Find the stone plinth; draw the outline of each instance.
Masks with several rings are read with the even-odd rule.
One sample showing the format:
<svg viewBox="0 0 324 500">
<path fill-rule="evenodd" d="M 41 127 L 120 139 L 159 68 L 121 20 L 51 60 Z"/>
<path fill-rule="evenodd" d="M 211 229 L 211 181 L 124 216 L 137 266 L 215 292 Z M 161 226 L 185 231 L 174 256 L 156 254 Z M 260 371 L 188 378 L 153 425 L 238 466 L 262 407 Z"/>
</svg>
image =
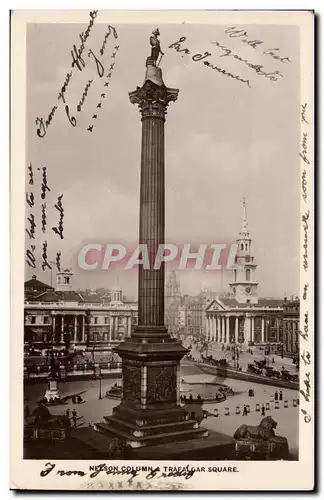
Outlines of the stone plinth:
<svg viewBox="0 0 324 500">
<path fill-rule="evenodd" d="M 113 415 L 104 418 L 105 422 L 96 424 L 94 429 L 108 435 L 113 434 L 124 440 L 133 448 L 204 437 L 208 436 L 208 431 L 199 427 L 198 422 L 190 417 L 189 413 L 179 404 L 180 392 L 180 360 L 186 351 L 181 344 L 170 338 L 144 342 L 135 338 L 121 344 L 116 350 L 122 358 L 123 384 L 122 403 L 113 409 Z"/>
<path fill-rule="evenodd" d="M 49 384 L 44 396 L 48 403 L 51 400 L 60 399 L 60 397 L 57 385 L 57 380 L 49 380 Z"/>
</svg>

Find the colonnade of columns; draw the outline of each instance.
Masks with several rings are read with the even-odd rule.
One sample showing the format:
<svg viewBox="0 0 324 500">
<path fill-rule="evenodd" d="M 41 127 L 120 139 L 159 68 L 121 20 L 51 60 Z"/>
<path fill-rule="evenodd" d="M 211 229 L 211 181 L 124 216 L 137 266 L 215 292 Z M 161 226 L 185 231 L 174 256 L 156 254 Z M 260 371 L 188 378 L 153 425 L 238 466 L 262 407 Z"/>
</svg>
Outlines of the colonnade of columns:
<svg viewBox="0 0 324 500">
<path fill-rule="evenodd" d="M 84 343 L 86 339 L 85 338 L 85 328 L 86 320 L 85 315 L 78 315 L 76 314 L 73 319 L 73 330 L 71 333 L 71 342 L 75 343 L 80 342 Z M 64 343 L 64 333 L 66 333 L 66 329 L 67 323 L 65 320 L 65 315 L 63 314 L 52 315 L 52 333 L 53 337 L 57 334 L 56 325 L 57 327 L 58 316 L 60 319 L 60 342 Z M 109 336 L 108 341 L 110 342 L 113 340 L 118 340 L 119 324 L 119 320 L 120 316 L 116 315 L 110 314 L 109 319 Z M 132 326 L 132 316 L 124 316 L 124 336 L 131 336 Z M 78 318 L 81 316 L 81 339 L 78 335 Z M 102 324 L 91 324 L 92 328 L 97 327 L 101 329 L 106 325 Z"/>
<path fill-rule="evenodd" d="M 85 317 L 84 315 L 75 315 L 74 318 L 73 331 L 71 341 L 73 342 L 77 342 L 78 340 L 77 334 L 78 332 L 78 318 L 81 316 L 81 332 L 82 330 L 81 342 L 85 342 Z M 54 337 L 56 333 L 56 321 L 58 316 L 60 316 L 61 321 L 60 336 L 60 342 L 64 343 L 64 336 L 66 324 L 65 323 L 65 315 L 63 314 L 59 314 L 57 315 L 53 315 L 52 318 L 52 333 Z"/>
<path fill-rule="evenodd" d="M 239 340 L 239 319 L 244 320 L 244 342 L 246 343 L 255 341 L 255 316 L 246 316 L 229 314 L 231 315 L 216 315 L 207 317 L 207 330 L 206 332 L 207 340 L 220 343 L 230 343 L 232 339 L 236 344 Z M 261 317 L 261 342 L 265 342 L 265 318 Z M 235 317 L 234 337 L 230 338 L 230 318 Z"/>
<path fill-rule="evenodd" d="M 109 341 L 116 340 L 118 340 L 119 322 L 119 318 L 121 317 L 116 315 L 116 316 L 111 314 L 110 317 L 109 339 Z M 125 322 L 124 325 L 125 326 L 124 333 L 125 336 L 129 337 L 131 336 L 132 326 L 132 316 L 125 316 L 124 319 Z"/>
</svg>

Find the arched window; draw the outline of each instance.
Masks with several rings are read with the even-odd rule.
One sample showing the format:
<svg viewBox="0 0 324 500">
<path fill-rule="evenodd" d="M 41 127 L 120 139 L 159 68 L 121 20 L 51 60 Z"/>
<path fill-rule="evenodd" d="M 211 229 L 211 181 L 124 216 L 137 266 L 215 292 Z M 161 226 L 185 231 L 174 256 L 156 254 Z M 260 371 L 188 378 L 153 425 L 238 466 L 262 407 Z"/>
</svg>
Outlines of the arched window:
<svg viewBox="0 0 324 500">
<path fill-rule="evenodd" d="M 250 281 L 251 273 L 250 269 L 246 269 L 246 281 Z"/>
<path fill-rule="evenodd" d="M 246 242 L 245 246 L 245 250 L 248 250 L 248 244 Z"/>
<path fill-rule="evenodd" d="M 241 243 L 241 250 L 244 250 L 244 245 L 245 244 Z"/>
<path fill-rule="evenodd" d="M 237 270 L 234 270 L 234 280 L 237 281 Z"/>
</svg>

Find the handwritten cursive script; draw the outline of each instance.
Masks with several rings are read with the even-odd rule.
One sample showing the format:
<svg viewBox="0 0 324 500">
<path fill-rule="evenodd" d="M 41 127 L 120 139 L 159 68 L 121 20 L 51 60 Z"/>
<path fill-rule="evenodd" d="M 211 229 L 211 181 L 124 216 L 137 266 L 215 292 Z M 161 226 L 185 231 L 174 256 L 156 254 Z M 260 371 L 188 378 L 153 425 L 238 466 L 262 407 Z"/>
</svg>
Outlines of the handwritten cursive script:
<svg viewBox="0 0 324 500">
<path fill-rule="evenodd" d="M 265 43 L 263 40 L 257 40 L 249 39 L 249 35 L 247 30 L 241 29 L 236 28 L 238 27 L 229 27 L 223 31 L 231 38 L 240 38 L 241 42 L 249 46 L 254 49 L 257 49 L 261 45 Z M 281 56 L 279 53 L 280 49 L 277 47 L 275 48 L 271 48 L 263 50 L 263 54 L 268 56 L 275 60 L 284 64 L 291 63 L 289 57 L 285 56 Z"/>
<path fill-rule="evenodd" d="M 302 224 L 304 233 L 303 254 L 303 265 L 305 272 L 308 268 L 308 234 L 309 226 L 308 222 L 309 220 L 310 214 L 309 210 L 303 214 L 302 217 Z"/>
<path fill-rule="evenodd" d="M 264 71 L 264 66 L 261 64 L 254 64 L 243 58 L 231 49 L 221 44 L 217 41 L 210 42 L 215 45 L 219 48 L 224 52 L 220 57 L 231 57 L 241 62 L 249 68 L 250 68 L 256 72 L 258 76 L 263 76 L 263 77 L 272 81 L 277 81 L 279 77 L 283 77 L 283 75 L 277 70 L 270 72 Z"/>
<path fill-rule="evenodd" d="M 250 81 L 246 79 L 244 79 L 237 75 L 235 75 L 224 69 L 217 66 L 213 64 L 208 60 L 205 59 L 213 54 L 209 52 L 204 52 L 204 54 L 197 53 L 193 53 L 190 49 L 181 47 L 181 44 L 187 40 L 186 37 L 181 37 L 179 40 L 171 44 L 170 44 L 168 48 L 173 48 L 176 52 L 185 54 L 191 56 L 192 61 L 197 62 L 201 62 L 206 66 L 230 78 L 246 84 L 247 86 L 251 88 Z"/>
</svg>

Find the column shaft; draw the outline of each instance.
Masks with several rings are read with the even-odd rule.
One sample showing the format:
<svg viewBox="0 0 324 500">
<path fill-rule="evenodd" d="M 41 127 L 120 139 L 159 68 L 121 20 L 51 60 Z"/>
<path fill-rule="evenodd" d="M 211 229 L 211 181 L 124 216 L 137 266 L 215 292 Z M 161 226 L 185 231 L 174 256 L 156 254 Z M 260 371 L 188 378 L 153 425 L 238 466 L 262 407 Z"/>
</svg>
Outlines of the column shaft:
<svg viewBox="0 0 324 500">
<path fill-rule="evenodd" d="M 164 326 L 164 263 L 157 269 L 153 269 L 155 258 L 159 245 L 164 243 L 165 213 L 164 138 L 164 120 L 158 117 L 149 116 L 142 119 L 142 145 L 141 168 L 140 207 L 140 218 L 139 241 L 140 245 L 144 245 L 147 250 L 149 259 L 149 269 L 145 269 L 144 265 L 139 265 L 138 302 L 139 326 Z"/>
<path fill-rule="evenodd" d="M 82 316 L 82 341 L 84 344 L 85 340 L 85 316 Z"/>
<path fill-rule="evenodd" d="M 261 342 L 265 343 L 265 320 L 263 316 L 262 318 L 261 334 Z"/>
<path fill-rule="evenodd" d="M 74 317 L 74 339 L 73 339 L 75 343 L 77 340 L 77 322 L 78 318 L 76 314 Z"/>
<path fill-rule="evenodd" d="M 110 313 L 110 317 L 109 319 L 110 323 L 109 328 L 109 342 L 111 342 L 113 338 L 113 317 Z"/>
<path fill-rule="evenodd" d="M 55 342 L 55 331 L 56 321 L 56 317 L 54 314 L 52 317 L 52 343 Z"/>
<path fill-rule="evenodd" d="M 64 317 L 62 314 L 61 319 L 61 340 L 59 341 L 63 342 L 64 340 Z"/>
<path fill-rule="evenodd" d="M 235 343 L 239 342 L 238 341 L 238 316 L 236 316 L 235 319 Z"/>
</svg>

